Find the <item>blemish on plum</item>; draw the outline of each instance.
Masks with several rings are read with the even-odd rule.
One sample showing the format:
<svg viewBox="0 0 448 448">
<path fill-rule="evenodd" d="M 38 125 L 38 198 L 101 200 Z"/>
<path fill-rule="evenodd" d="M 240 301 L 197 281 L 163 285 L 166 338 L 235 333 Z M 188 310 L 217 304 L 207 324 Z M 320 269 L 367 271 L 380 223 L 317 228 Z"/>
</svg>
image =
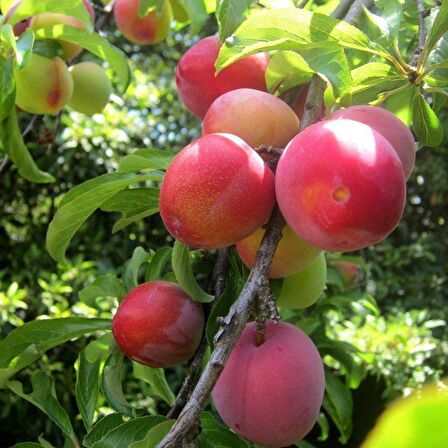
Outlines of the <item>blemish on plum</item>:
<svg viewBox="0 0 448 448">
<path fill-rule="evenodd" d="M 350 192 L 348 188 L 344 186 L 340 187 L 339 187 L 334 190 L 332 196 L 335 201 L 343 203 L 343 202 L 347 202 L 350 197 Z"/>
<path fill-rule="evenodd" d="M 240 424 L 237 423 L 236 425 L 235 423 L 235 427 L 236 429 L 240 429 L 241 425 L 240 427 Z"/>
</svg>

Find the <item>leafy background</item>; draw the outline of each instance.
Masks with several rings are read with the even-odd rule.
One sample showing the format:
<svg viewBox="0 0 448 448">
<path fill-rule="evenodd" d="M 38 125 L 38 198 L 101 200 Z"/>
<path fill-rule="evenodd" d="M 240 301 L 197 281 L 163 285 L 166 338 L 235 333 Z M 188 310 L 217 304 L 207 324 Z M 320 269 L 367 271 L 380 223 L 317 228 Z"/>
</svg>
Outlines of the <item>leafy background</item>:
<svg viewBox="0 0 448 448">
<path fill-rule="evenodd" d="M 191 37 L 188 29 L 173 30 L 167 41 L 148 49 L 126 43 L 111 24 L 106 30 L 107 38 L 128 55 L 133 77 L 131 85 L 124 97 L 114 96 L 103 114 L 91 118 L 69 111 L 63 114 L 60 128 L 54 140 L 55 119 L 48 118 L 27 138 L 30 150 L 40 167 L 58 179 L 55 184 L 39 185 L 24 181 L 12 167 L 0 176 L 0 249 L 0 340 L 14 328 L 39 316 L 60 317 L 76 316 L 110 318 L 117 305 L 116 299 L 105 297 L 93 300 L 79 292 L 101 275 L 117 274 L 139 245 L 152 251 L 172 242 L 157 213 L 112 235 L 115 215 L 99 211 L 84 224 L 71 243 L 65 263 L 55 264 L 43 247 L 48 225 L 63 194 L 79 183 L 116 169 L 120 158 L 138 148 L 148 147 L 176 151 L 199 135 L 201 124 L 185 111 L 176 94 L 173 75 L 176 62 L 195 40 L 218 31 L 211 17 L 199 35 Z M 448 265 L 445 252 L 448 241 L 447 219 L 448 146 L 446 138 L 442 144 L 432 149 L 422 148 L 417 155 L 417 166 L 408 183 L 408 201 L 404 217 L 398 228 L 384 243 L 362 251 L 364 279 L 356 288 L 346 289 L 338 272 L 330 268 L 325 301 L 305 312 L 285 314 L 285 318 L 301 326 L 312 335 L 336 376 L 328 381 L 329 387 L 353 389 L 352 396 L 346 396 L 341 407 L 329 402 L 308 440 L 318 447 L 331 447 L 343 442 L 357 448 L 387 403 L 426 382 L 438 380 L 447 374 L 446 357 L 448 353 L 446 292 Z M 58 346 L 13 378 L 23 384 L 25 395 L 33 390 L 30 378 L 42 387 L 52 388 L 37 379 L 44 373 L 52 374 L 56 394 L 77 434 L 85 433 L 83 422 L 90 416 L 80 416 L 76 402 L 76 378 L 74 365 L 81 350 L 88 346 L 86 357 L 102 356 L 109 342 L 107 334 L 103 339 L 84 338 Z M 58 427 L 31 403 L 3 388 L 0 397 L 0 446 L 9 446 L 20 441 L 36 440 L 41 435 L 55 446 L 64 446 L 65 439 Z M 111 362 L 122 363 L 124 397 L 129 403 L 152 414 L 165 414 L 182 380 L 184 368 L 180 366 L 166 371 L 167 384 L 160 384 L 160 378 L 148 377 L 135 365 L 117 356 Z M 204 253 L 194 253 L 195 272 L 206 275 L 211 262 Z M 108 415 L 112 411 L 104 397 L 100 396 L 99 416 Z M 339 353 L 334 347 L 324 352 L 327 338 L 341 342 Z M 447 135 L 447 109 L 440 109 L 439 117 Z M 353 354 L 349 361 L 341 352 Z M 24 117 L 21 128 L 28 124 Z"/>
</svg>

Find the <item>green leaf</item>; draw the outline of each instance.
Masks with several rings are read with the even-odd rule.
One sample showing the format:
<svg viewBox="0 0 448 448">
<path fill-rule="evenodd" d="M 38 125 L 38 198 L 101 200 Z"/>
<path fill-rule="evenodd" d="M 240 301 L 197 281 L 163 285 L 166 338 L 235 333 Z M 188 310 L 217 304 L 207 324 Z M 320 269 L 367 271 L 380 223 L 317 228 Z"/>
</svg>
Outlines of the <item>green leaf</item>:
<svg viewBox="0 0 448 448">
<path fill-rule="evenodd" d="M 208 18 L 208 14 L 205 0 L 183 0 L 183 6 L 189 18 L 190 22 L 190 35 L 194 36 L 199 33 Z"/>
<path fill-rule="evenodd" d="M 165 0 L 139 0 L 139 9 L 138 14 L 139 18 L 143 18 L 151 11 L 155 9 L 159 12 L 161 11 Z"/>
<path fill-rule="evenodd" d="M 145 170 L 166 170 L 172 161 L 175 155 L 169 152 L 156 149 L 140 149 L 125 157 L 121 158 L 118 170 L 120 172 L 137 172 Z"/>
<path fill-rule="evenodd" d="M 220 41 L 223 41 L 234 32 L 246 17 L 246 12 L 251 3 L 251 0 L 217 0 L 216 11 L 216 17 L 218 24 Z"/>
<path fill-rule="evenodd" d="M 95 300 L 99 297 L 114 297 L 120 300 L 123 298 L 126 293 L 124 286 L 121 280 L 111 273 L 97 277 L 93 283 L 79 292 L 79 299 L 83 302 L 92 307 L 95 307 Z"/>
<path fill-rule="evenodd" d="M 145 416 L 126 421 L 108 432 L 98 441 L 92 444 L 91 448 L 129 448 L 134 443 L 143 440 L 151 429 L 164 422 L 166 422 L 166 418 L 162 416 Z"/>
<path fill-rule="evenodd" d="M 119 192 L 114 196 L 102 204 L 101 210 L 109 212 L 120 212 L 123 216 L 113 225 L 112 233 L 116 233 L 117 231 L 121 230 L 130 224 L 152 215 L 159 211 L 159 198 L 160 190 L 157 188 L 150 188 L 139 188 L 127 189 Z"/>
<path fill-rule="evenodd" d="M 101 359 L 99 358 L 90 363 L 86 356 L 86 351 L 81 351 L 78 359 L 79 361 L 77 372 L 76 389 L 76 399 L 82 420 L 86 429 L 90 430 L 93 423 L 99 392 L 99 378 Z"/>
<path fill-rule="evenodd" d="M 321 435 L 318 438 L 319 441 L 324 441 L 328 439 L 329 435 L 329 423 L 327 418 L 325 414 L 324 413 L 320 413 L 318 417 L 318 418 L 317 422 L 321 431 Z"/>
<path fill-rule="evenodd" d="M 398 47 L 398 43 L 399 39 L 400 29 L 403 13 L 403 6 L 399 0 L 388 0 L 383 10 L 382 15 L 386 22 L 388 27 L 389 33 L 389 38 L 394 46 Z"/>
<path fill-rule="evenodd" d="M 13 25 L 23 20 L 33 16 L 39 13 L 58 13 L 63 14 L 77 18 L 82 22 L 91 30 L 92 26 L 88 12 L 82 0 L 47 0 L 43 1 L 33 0 L 23 0 L 10 17 L 8 21 L 9 24 Z"/>
<path fill-rule="evenodd" d="M 165 267 L 170 260 L 172 255 L 172 248 L 168 246 L 165 246 L 158 249 L 152 257 L 145 274 L 145 281 L 148 282 L 162 279 L 162 274 Z"/>
<path fill-rule="evenodd" d="M 408 126 L 410 126 L 412 122 L 413 112 L 413 104 L 415 93 L 415 89 L 413 85 L 409 84 L 399 91 L 389 97 L 384 103 L 384 107 L 395 115 L 401 120 Z"/>
<path fill-rule="evenodd" d="M 439 119 L 421 94 L 417 90 L 414 97 L 413 110 L 413 128 L 418 140 L 421 145 L 431 147 L 439 145 L 443 139 L 443 129 Z"/>
<path fill-rule="evenodd" d="M 11 109 L 9 116 L 4 122 L 2 128 L 2 140 L 8 154 L 13 163 L 17 168 L 21 176 L 30 181 L 40 183 L 50 183 L 55 181 L 54 177 L 48 173 L 41 171 L 36 165 L 23 140 L 15 110 Z"/>
<path fill-rule="evenodd" d="M 123 275 L 122 277 L 124 285 L 127 291 L 128 291 L 134 288 L 138 285 L 138 276 L 141 266 L 149 261 L 150 257 L 149 253 L 145 251 L 142 247 L 135 247 L 134 251 L 131 259 L 126 262 L 123 268 Z"/>
<path fill-rule="evenodd" d="M 448 437 L 448 427 L 446 423 L 448 418 L 448 395 L 445 386 L 430 385 L 425 387 L 420 391 L 415 392 L 410 397 L 401 399 L 395 402 L 382 414 L 374 428 L 360 448 L 406 448 L 411 446 L 421 448 L 445 448 Z"/>
<path fill-rule="evenodd" d="M 238 29 L 235 34 L 226 40 L 225 45 L 221 47 L 216 67 L 220 70 L 245 56 L 263 51 L 280 50 L 293 50 L 298 51 L 315 47 L 325 48 L 327 50 L 331 48 L 348 48 L 359 50 L 389 58 L 391 57 L 382 47 L 372 41 L 361 31 L 353 26 L 325 15 L 296 8 L 297 9 L 281 9 L 265 10 L 252 14 Z"/>
<path fill-rule="evenodd" d="M 143 381 L 151 387 L 151 394 L 160 398 L 165 401 L 168 405 L 173 406 L 175 399 L 175 397 L 168 384 L 166 380 L 165 373 L 162 368 L 153 368 L 134 362 L 133 363 L 133 373 L 134 377 Z"/>
<path fill-rule="evenodd" d="M 89 51 L 100 58 L 108 62 L 110 66 L 117 74 L 121 82 L 121 93 L 126 91 L 130 81 L 130 71 L 125 54 L 122 51 L 110 44 L 108 40 L 96 33 L 90 33 L 85 30 L 64 25 L 54 25 L 36 30 L 35 35 L 37 39 L 55 39 L 70 42 L 76 44 Z"/>
<path fill-rule="evenodd" d="M 42 448 L 42 445 L 38 444 L 40 443 L 30 442 L 23 442 L 16 444 L 10 448 Z"/>
<path fill-rule="evenodd" d="M 423 55 L 429 54 L 434 47 L 444 34 L 448 32 L 448 2 L 445 0 L 443 0 L 438 13 L 434 21 L 431 29 L 428 34 L 424 49 Z"/>
<path fill-rule="evenodd" d="M 168 434 L 172 427 L 175 421 L 173 420 L 169 420 L 158 424 L 149 430 L 145 437 L 140 441 L 131 444 L 128 448 L 156 448 L 157 444 L 162 441 L 163 438 Z"/>
<path fill-rule="evenodd" d="M 185 292 L 188 295 L 194 300 L 199 302 L 206 303 L 213 301 L 214 297 L 208 294 L 201 289 L 196 280 L 192 269 L 189 248 L 185 245 L 176 240 L 174 244 L 172 255 L 172 266 L 178 282 L 181 287 Z"/>
<path fill-rule="evenodd" d="M 249 445 L 235 434 L 225 427 L 217 422 L 211 413 L 207 412 L 203 412 L 201 416 L 201 427 L 202 425 L 201 440 L 206 439 L 213 447 L 228 448 L 249 448 Z"/>
<path fill-rule="evenodd" d="M 122 387 L 122 366 L 124 355 L 119 349 L 118 347 L 115 347 L 107 359 L 103 369 L 102 378 L 102 390 L 105 397 L 111 408 L 118 412 L 122 413 L 129 416 L 133 416 L 133 407 L 125 398 Z"/>
<path fill-rule="evenodd" d="M 325 376 L 325 394 L 323 402 L 323 407 L 327 413 L 328 413 L 340 432 L 339 442 L 345 444 L 350 436 L 352 429 L 352 417 L 353 405 L 351 393 L 347 387 L 334 375 L 326 371 Z"/>
<path fill-rule="evenodd" d="M 13 67 L 14 65 L 12 60 L 3 58 L 4 57 L 0 56 L 0 123 L 11 115 L 11 111 L 13 110 L 15 101 L 15 84 L 13 72 Z M 2 130 L 1 139 L 5 145 L 4 130 Z"/>
<path fill-rule="evenodd" d="M 123 414 L 118 413 L 115 413 L 107 415 L 97 422 L 84 438 L 82 444 L 88 448 L 91 448 L 94 443 L 99 441 L 108 433 L 123 423 Z"/>
<path fill-rule="evenodd" d="M 58 400 L 56 396 L 53 378 L 47 375 L 45 372 L 39 371 L 34 374 L 31 378 L 33 392 L 29 394 L 24 393 L 22 383 L 18 381 L 9 381 L 7 384 L 8 388 L 18 395 L 31 403 L 37 407 L 50 417 L 65 434 L 70 437 L 74 435 L 73 428 L 71 424 L 70 419 L 66 412 Z"/>
<path fill-rule="evenodd" d="M 99 330 L 109 330 L 112 322 L 108 319 L 102 319 L 76 318 L 64 318 L 32 321 L 21 326 L 10 332 L 0 344 L 0 388 L 4 387 L 6 380 L 23 368 L 31 364 L 38 359 L 48 350 L 56 346 L 71 340 Z"/>
<path fill-rule="evenodd" d="M 31 30 L 26 30 L 20 37 L 17 42 L 16 47 L 17 47 L 16 54 L 17 66 L 19 70 L 24 69 L 27 65 L 31 57 L 34 44 L 34 32 Z"/>
<path fill-rule="evenodd" d="M 63 261 L 65 257 L 65 252 L 72 238 L 77 231 L 93 212 L 109 199 L 115 195 L 121 190 L 140 181 L 146 180 L 146 176 L 139 176 L 134 174 L 122 173 L 109 173 L 87 181 L 70 190 L 64 197 L 60 204 L 59 208 L 49 225 L 47 233 L 46 246 L 49 253 L 56 261 Z"/>
</svg>

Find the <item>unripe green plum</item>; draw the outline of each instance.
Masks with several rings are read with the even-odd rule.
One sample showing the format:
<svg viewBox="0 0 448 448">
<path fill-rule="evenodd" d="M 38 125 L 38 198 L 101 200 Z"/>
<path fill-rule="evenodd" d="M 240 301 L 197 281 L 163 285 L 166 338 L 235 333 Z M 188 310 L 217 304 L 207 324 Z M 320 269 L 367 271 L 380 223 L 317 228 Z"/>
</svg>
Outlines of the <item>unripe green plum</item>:
<svg viewBox="0 0 448 448">
<path fill-rule="evenodd" d="M 247 324 L 232 352 L 212 392 L 213 401 L 221 418 L 233 431 L 252 442 L 266 447 L 275 448 L 285 447 L 298 442 L 312 429 L 318 417 L 324 393 L 325 380 L 323 364 L 317 349 L 311 340 L 302 330 L 288 323 L 268 321 L 263 343 L 259 344 L 254 323 Z"/>
<path fill-rule="evenodd" d="M 282 288 L 277 302 L 280 307 L 285 308 L 300 309 L 308 307 L 314 304 L 320 296 L 324 289 L 326 282 L 327 266 L 325 256 L 322 251 L 318 257 L 313 260 L 305 269 L 293 275 L 288 277 L 283 280 Z"/>
<path fill-rule="evenodd" d="M 15 69 L 14 73 L 16 84 L 16 105 L 25 111 L 34 114 L 54 114 L 60 111 L 68 102 L 73 92 L 73 81 L 69 71 L 64 61 L 58 57 L 51 59 L 33 53 L 27 66 L 22 70 Z"/>
<path fill-rule="evenodd" d="M 282 237 L 275 251 L 271 267 L 269 273 L 269 278 L 278 278 L 287 277 L 296 273 L 302 270 L 307 266 L 318 256 L 321 251 L 298 237 L 291 229 L 288 225 L 285 225 L 282 231 Z M 245 265 L 250 269 L 254 266 L 256 254 L 265 232 L 264 228 L 260 228 L 243 240 L 236 243 L 236 247 L 239 254 Z"/>
<path fill-rule="evenodd" d="M 132 289 L 128 293 L 120 304 L 112 322 L 112 329 L 115 340 L 123 352 L 130 358 L 140 363 L 156 368 L 167 368 L 186 361 L 193 356 L 200 342 L 204 326 L 204 315 L 201 305 L 189 298 L 178 285 L 165 281 L 154 281 L 142 284 Z"/>
<path fill-rule="evenodd" d="M 82 62 L 70 67 L 69 69 L 73 79 L 73 94 L 68 104 L 76 111 L 89 115 L 101 112 L 109 101 L 110 94 L 112 93 L 112 85 L 106 73 L 102 67 L 92 62 Z"/>
<path fill-rule="evenodd" d="M 236 89 L 249 88 L 263 91 L 267 90 L 265 74 L 269 61 L 269 56 L 265 53 L 254 54 L 243 58 L 237 61 L 216 74 L 215 64 L 219 53 L 220 43 L 217 36 L 209 36 L 194 44 L 181 58 L 176 68 L 176 86 L 182 101 L 190 112 L 202 119 L 210 106 L 217 98 L 225 93 Z"/>
<path fill-rule="evenodd" d="M 167 230 L 178 240 L 192 247 L 212 249 L 229 246 L 243 239 L 267 222 L 275 204 L 274 175 L 257 153 L 238 137 L 230 134 L 210 134 L 202 137 L 183 148 L 176 156 L 165 174 L 160 193 L 160 213 Z"/>
<path fill-rule="evenodd" d="M 282 100 L 268 93 L 253 89 L 245 88 L 230 91 L 217 98 L 212 104 L 205 115 L 202 127 L 202 135 L 221 132 L 235 135 L 241 138 L 254 149 L 262 145 L 284 148 L 299 131 L 299 120 L 290 107 Z"/>
<path fill-rule="evenodd" d="M 394 148 L 402 164 L 406 179 L 408 179 L 415 165 L 416 147 L 412 133 L 408 127 L 398 118 L 392 113 L 382 108 L 368 105 L 361 105 L 359 106 L 352 106 L 345 109 L 338 110 L 327 117 L 328 120 L 339 119 L 351 119 L 366 124 L 384 136 L 391 144 Z"/>
<path fill-rule="evenodd" d="M 280 158 L 276 172 L 276 196 L 281 211 L 286 221 L 298 236 L 313 245 L 323 250 L 344 252 L 357 250 L 379 242 L 392 232 L 400 220 L 404 209 L 406 188 L 403 167 L 393 147 L 385 137 L 367 125 L 353 120 L 340 119 L 319 122 L 310 126 L 300 133 L 290 142 Z"/>
<path fill-rule="evenodd" d="M 114 17 L 118 28 L 121 32 L 129 41 L 142 45 L 157 44 L 166 38 L 169 32 L 172 18 L 172 11 L 169 1 L 165 0 L 160 14 L 155 10 L 150 11 L 146 16 L 140 18 L 138 13 L 139 9 L 139 0 L 116 0 L 114 7 Z"/>
</svg>

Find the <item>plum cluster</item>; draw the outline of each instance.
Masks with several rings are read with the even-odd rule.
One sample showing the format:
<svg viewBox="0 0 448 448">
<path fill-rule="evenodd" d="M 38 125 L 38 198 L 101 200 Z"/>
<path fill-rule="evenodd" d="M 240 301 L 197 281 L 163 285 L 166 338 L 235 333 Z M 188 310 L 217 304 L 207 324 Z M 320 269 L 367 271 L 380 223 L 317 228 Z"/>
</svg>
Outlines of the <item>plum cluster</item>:
<svg viewBox="0 0 448 448">
<path fill-rule="evenodd" d="M 181 150 L 168 168 L 160 191 L 160 211 L 163 222 L 175 239 L 195 248 L 214 249 L 235 245 L 244 264 L 251 269 L 268 220 L 277 201 L 286 223 L 269 272 L 269 278 L 284 278 L 277 304 L 285 308 L 304 308 L 315 303 L 325 287 L 326 273 L 325 251 L 353 251 L 382 241 L 398 225 L 405 203 L 406 181 L 415 163 L 415 144 L 410 130 L 390 112 L 373 106 L 353 106 L 335 112 L 300 132 L 300 119 L 308 89 L 303 89 L 292 108 L 280 99 L 266 92 L 265 73 L 269 60 L 267 54 L 256 54 L 242 59 L 215 75 L 215 64 L 219 49 L 219 40 L 212 36 L 201 40 L 185 53 L 177 66 L 176 81 L 179 94 L 186 107 L 202 121 L 202 136 Z M 295 443 L 306 435 L 316 422 L 323 399 L 325 380 L 323 364 L 317 349 L 309 337 L 294 325 L 268 321 L 263 341 L 258 337 L 254 322 L 246 326 L 212 392 L 213 401 L 223 421 L 235 432 L 253 442 L 268 447 L 282 447 Z M 156 367 L 167 367 L 190 358 L 198 345 L 204 324 L 203 310 L 175 285 L 165 282 L 151 282 L 131 290 L 119 307 L 112 326 L 115 339 L 124 352 L 134 360 Z M 258 152 L 272 147 L 282 151 L 275 170 L 270 167 Z M 347 282 L 355 281 L 356 267 L 349 264 L 339 266 L 347 275 Z"/>
<path fill-rule="evenodd" d="M 66 62 L 71 60 L 80 54 L 82 48 L 78 45 L 61 40 L 56 40 L 62 49 L 62 57 L 55 57 L 51 58 L 37 53 L 32 53 L 29 63 L 24 69 L 14 68 L 14 76 L 16 84 L 16 105 L 19 109 L 29 113 L 42 115 L 59 113 L 67 104 L 78 112 L 90 115 L 101 112 L 108 102 L 112 91 L 112 86 L 108 76 L 102 67 L 92 62 L 81 62 L 68 67 Z M 62 24 L 76 28 L 85 29 L 85 24 L 71 16 L 58 13 L 41 13 L 17 23 L 13 28 L 15 35 L 19 36 L 28 29 L 36 31 L 47 26 Z M 17 0 L 7 11 L 4 21 L 6 23 L 23 0 Z M 92 24 L 96 21 L 93 7 L 89 0 L 83 0 L 85 7 L 89 13 Z"/>
</svg>

